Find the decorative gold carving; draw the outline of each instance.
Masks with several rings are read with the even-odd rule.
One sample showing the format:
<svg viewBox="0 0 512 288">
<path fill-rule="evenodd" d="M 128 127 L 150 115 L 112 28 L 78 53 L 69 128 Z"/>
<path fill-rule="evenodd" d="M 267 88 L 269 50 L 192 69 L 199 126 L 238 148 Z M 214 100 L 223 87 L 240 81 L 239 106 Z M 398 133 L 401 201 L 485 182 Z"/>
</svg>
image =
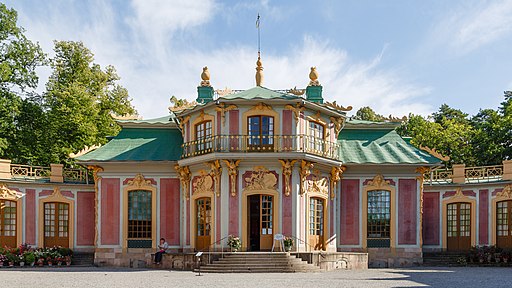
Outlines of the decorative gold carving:
<svg viewBox="0 0 512 288">
<path fill-rule="evenodd" d="M 261 60 L 261 59 L 258 55 L 258 59 L 256 63 L 257 67 L 256 68 L 256 85 L 258 86 L 262 86 L 263 80 L 264 79 L 263 72 L 263 68 Z"/>
<path fill-rule="evenodd" d="M 307 182 L 307 178 L 311 173 L 311 169 L 313 169 L 314 165 L 314 163 L 304 160 L 301 161 L 300 169 L 301 189 L 300 194 L 302 197 L 307 190 L 307 185 L 306 180 Z"/>
<path fill-rule="evenodd" d="M 233 90 L 227 87 L 224 88 L 226 89 L 219 89 L 215 90 L 215 91 L 219 97 L 221 97 L 232 94 L 235 92 Z"/>
<path fill-rule="evenodd" d="M 328 190 L 329 190 L 327 177 L 322 177 L 320 171 L 317 169 L 313 171 L 311 180 L 307 180 L 305 181 L 306 189 L 308 193 L 318 193 L 326 195 L 328 195 Z"/>
<path fill-rule="evenodd" d="M 290 196 L 291 190 L 291 176 L 293 168 L 293 165 L 298 161 L 296 160 L 283 160 L 279 159 L 280 164 L 281 162 L 282 168 L 282 172 L 284 177 L 285 189 L 285 196 Z"/>
<path fill-rule="evenodd" d="M 439 159 L 440 160 L 445 161 L 449 161 L 450 159 L 450 157 L 448 156 L 444 156 L 435 150 L 435 149 L 436 148 L 432 149 L 428 147 L 425 147 L 421 145 L 420 144 L 419 148 L 424 151 Z"/>
<path fill-rule="evenodd" d="M 320 86 L 320 84 L 318 80 L 319 75 L 316 69 L 316 67 L 311 67 L 311 70 L 309 74 L 310 82 L 309 81 L 309 86 Z"/>
<path fill-rule="evenodd" d="M 11 200 L 15 201 L 19 199 L 25 195 L 20 192 L 18 192 L 14 190 L 9 189 L 7 185 L 4 183 L 0 183 L 0 199 Z"/>
<path fill-rule="evenodd" d="M 203 68 L 203 72 L 202 70 L 201 77 L 202 81 L 200 82 L 200 86 L 205 87 L 211 87 L 210 82 L 210 73 L 207 66 L 206 66 L 204 67 Z"/>
<path fill-rule="evenodd" d="M 208 162 L 207 163 L 210 168 L 210 170 L 209 175 L 215 179 L 215 192 L 217 197 L 220 197 L 220 183 L 222 171 L 222 168 L 219 160 L 217 160 Z"/>
<path fill-rule="evenodd" d="M 174 112 L 176 112 L 188 109 L 195 107 L 195 106 L 199 104 L 195 101 L 189 102 L 186 100 L 177 100 L 180 102 L 176 103 L 175 104 L 172 99 L 170 103 L 174 103 L 173 105 L 173 106 L 168 107 L 169 111 Z"/>
<path fill-rule="evenodd" d="M 181 166 L 180 168 L 179 164 L 177 164 L 173 167 L 177 170 L 179 178 L 181 183 L 183 196 L 188 200 L 189 200 L 189 185 L 191 178 L 191 173 L 188 166 Z"/>
<path fill-rule="evenodd" d="M 496 196 L 496 198 L 507 198 L 512 199 L 512 184 L 509 184 L 505 186 L 502 191 L 497 193 Z"/>
<path fill-rule="evenodd" d="M 184 127 L 187 122 L 189 122 L 189 121 L 191 117 L 192 116 L 188 115 L 183 117 L 178 118 L 179 122 L 179 126 L 181 131 L 182 131 L 182 135 L 184 136 Z"/>
<path fill-rule="evenodd" d="M 200 176 L 198 178 L 194 178 L 192 185 L 192 190 L 193 194 L 204 193 L 208 194 L 212 194 L 214 193 L 213 186 L 213 181 L 214 183 L 212 176 L 204 171 L 205 170 L 200 170 L 199 172 Z"/>
<path fill-rule="evenodd" d="M 384 178 L 381 174 L 377 174 L 373 179 L 373 180 L 368 182 L 369 187 L 370 186 L 375 186 L 373 187 L 377 190 L 383 189 L 381 190 L 389 190 L 390 185 L 391 186 L 389 181 L 384 179 Z"/>
<path fill-rule="evenodd" d="M 205 115 L 203 108 L 202 111 L 201 109 L 198 117 L 198 118 L 201 122 L 204 121 Z"/>
<path fill-rule="evenodd" d="M 306 90 L 304 89 L 297 89 L 296 85 L 295 87 L 286 91 L 288 93 L 298 96 L 304 95 L 304 94 Z"/>
<path fill-rule="evenodd" d="M 272 111 L 274 109 L 271 106 L 262 102 L 259 102 L 259 103 L 252 107 L 249 111 L 251 110 L 262 111 L 268 110 Z"/>
<path fill-rule="evenodd" d="M 253 168 L 251 176 L 244 179 L 246 184 L 245 191 L 258 190 L 276 190 L 277 179 L 275 175 L 263 166 L 257 166 Z"/>
<path fill-rule="evenodd" d="M 342 129 L 345 119 L 344 117 L 335 117 L 331 116 L 330 119 L 333 124 L 334 124 L 336 138 L 339 134 L 339 133 Z"/>
<path fill-rule="evenodd" d="M 402 118 L 396 117 L 395 117 L 390 114 L 387 118 L 383 118 L 384 121 L 393 122 L 403 122 L 407 120 L 407 116 L 403 116 Z"/>
<path fill-rule="evenodd" d="M 101 144 L 96 144 L 98 145 L 87 146 L 87 145 L 81 150 L 77 153 L 70 153 L 68 156 L 73 159 L 74 158 L 84 155 L 92 151 L 101 147 Z"/>
<path fill-rule="evenodd" d="M 342 175 L 346 170 L 347 169 L 346 166 L 333 166 L 330 173 L 331 193 L 331 199 L 332 201 L 335 197 L 336 186 L 339 181 L 341 180 L 342 176 Z"/>
<path fill-rule="evenodd" d="M 331 102 L 333 103 L 329 102 L 325 102 L 324 105 L 325 105 L 332 108 L 336 110 L 342 111 L 343 112 L 350 111 L 354 108 L 352 106 L 348 106 L 345 108 L 344 106 L 340 105 L 337 104 L 336 101 Z"/>
<path fill-rule="evenodd" d="M 228 174 L 230 178 L 231 184 L 231 195 L 232 197 L 236 197 L 237 193 L 237 185 L 236 180 L 238 172 L 237 168 L 241 160 L 223 160 L 225 163 L 228 169 Z"/>
<path fill-rule="evenodd" d="M 300 113 L 306 109 L 302 104 L 298 102 L 295 107 L 289 104 L 285 105 L 284 109 L 290 110 L 294 112 L 294 113 L 296 124 L 300 123 L 299 122 Z"/>
<path fill-rule="evenodd" d="M 133 180 L 130 180 L 126 183 L 130 186 L 133 186 L 139 189 L 153 186 L 150 180 L 146 180 L 144 176 L 140 173 L 138 173 L 134 178 Z"/>
<path fill-rule="evenodd" d="M 101 167 L 96 165 L 91 165 L 87 167 L 88 169 L 93 171 L 94 186 L 95 192 L 95 200 L 94 198 L 95 204 L 95 235 L 94 244 L 98 246 L 98 216 L 99 210 L 98 212 L 99 206 L 99 183 L 102 177 L 97 174 L 105 170 Z"/>
<path fill-rule="evenodd" d="M 228 110 L 229 111 L 239 108 L 237 106 L 232 104 L 226 107 L 225 104 L 226 103 L 221 103 L 215 107 L 215 110 L 221 113 L 222 125 L 225 125 L 225 114 Z"/>
</svg>

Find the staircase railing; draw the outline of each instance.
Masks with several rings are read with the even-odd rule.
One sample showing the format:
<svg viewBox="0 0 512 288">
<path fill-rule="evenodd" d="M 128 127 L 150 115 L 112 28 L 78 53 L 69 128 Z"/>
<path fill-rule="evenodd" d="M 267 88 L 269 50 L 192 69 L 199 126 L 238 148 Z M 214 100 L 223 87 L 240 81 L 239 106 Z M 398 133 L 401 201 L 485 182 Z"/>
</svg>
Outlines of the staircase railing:
<svg viewBox="0 0 512 288">
<path fill-rule="evenodd" d="M 221 243 L 221 242 L 229 237 L 230 236 L 225 236 L 219 240 L 209 245 L 208 248 L 206 248 L 198 251 L 201 252 L 208 253 L 208 264 L 211 264 L 211 252 L 212 254 L 211 248 L 216 245 Z M 221 258 L 225 257 L 224 256 L 224 250 L 221 246 Z"/>
</svg>

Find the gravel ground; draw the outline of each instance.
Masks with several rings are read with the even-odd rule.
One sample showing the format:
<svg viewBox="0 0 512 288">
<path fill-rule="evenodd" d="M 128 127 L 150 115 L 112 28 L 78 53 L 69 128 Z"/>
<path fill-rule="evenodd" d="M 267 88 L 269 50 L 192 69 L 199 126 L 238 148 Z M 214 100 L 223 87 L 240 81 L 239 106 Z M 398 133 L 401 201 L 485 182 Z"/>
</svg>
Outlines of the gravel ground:
<svg viewBox="0 0 512 288">
<path fill-rule="evenodd" d="M 465 288 L 476 287 L 482 288 L 489 287 L 512 287 L 512 270 L 508 268 L 423 268 L 401 269 L 374 269 L 363 271 L 338 271 L 322 273 L 281 273 L 259 274 L 204 274 L 200 277 L 195 273 L 184 271 L 122 269 L 108 268 L 30 268 L 20 269 L 4 268 L 0 269 L 0 287 L 149 287 L 153 288 L 160 287 L 290 287 L 433 287 L 461 287 Z"/>
</svg>

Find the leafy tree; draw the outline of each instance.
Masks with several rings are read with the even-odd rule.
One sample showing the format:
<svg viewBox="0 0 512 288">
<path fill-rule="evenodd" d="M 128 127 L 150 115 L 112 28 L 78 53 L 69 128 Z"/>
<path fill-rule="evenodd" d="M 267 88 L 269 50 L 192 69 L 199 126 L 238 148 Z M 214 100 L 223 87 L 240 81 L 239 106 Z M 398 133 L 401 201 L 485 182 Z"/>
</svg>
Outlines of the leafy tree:
<svg viewBox="0 0 512 288">
<path fill-rule="evenodd" d="M 385 117 L 379 114 L 377 114 L 374 110 L 367 106 L 361 108 L 357 111 L 355 116 L 353 118 L 355 119 L 368 121 L 379 122 L 383 122 L 385 118 Z"/>
<path fill-rule="evenodd" d="M 32 42 L 25 37 L 23 28 L 17 26 L 17 12 L 13 9 L 8 9 L 5 4 L 0 3 L 0 157 L 7 158 L 15 158 L 13 154 L 9 151 L 11 146 L 15 143 L 16 131 L 16 120 L 20 113 L 22 108 L 23 96 L 28 88 L 36 88 L 38 79 L 35 68 L 45 63 L 45 56 L 38 44 Z"/>
<path fill-rule="evenodd" d="M 112 66 L 108 66 L 104 69 L 94 62 L 93 54 L 81 42 L 63 41 L 55 41 L 55 57 L 50 61 L 53 72 L 46 86 L 46 91 L 43 96 L 43 104 L 46 111 L 49 126 L 45 134 L 45 140 L 48 150 L 41 162 L 48 163 L 58 163 L 69 161 L 67 154 L 80 150 L 86 145 L 91 145 L 99 143 L 104 144 L 107 136 L 116 135 L 120 129 L 113 118 L 112 114 L 118 115 L 133 114 L 135 111 L 130 102 L 127 90 L 118 84 L 119 77 Z"/>
</svg>

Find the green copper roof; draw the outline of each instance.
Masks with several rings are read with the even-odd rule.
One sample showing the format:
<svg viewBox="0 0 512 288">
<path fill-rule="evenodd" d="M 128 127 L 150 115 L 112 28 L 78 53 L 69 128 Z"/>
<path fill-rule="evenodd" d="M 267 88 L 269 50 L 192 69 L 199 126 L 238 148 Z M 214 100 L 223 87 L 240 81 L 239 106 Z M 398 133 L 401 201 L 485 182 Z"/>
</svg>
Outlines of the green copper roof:
<svg viewBox="0 0 512 288">
<path fill-rule="evenodd" d="M 113 161 L 164 161 L 179 160 L 181 156 L 182 135 L 178 129 L 123 128 L 117 136 L 109 142 L 103 146 L 84 155 L 77 158 L 78 162 Z"/>
<path fill-rule="evenodd" d="M 340 160 L 347 164 L 436 164 L 442 161 L 421 150 L 420 150 L 409 144 L 400 137 L 395 130 L 373 129 L 345 129 L 340 132 L 338 141 L 341 146 L 340 153 Z"/>
<path fill-rule="evenodd" d="M 258 99 L 266 100 L 271 99 L 278 99 L 289 100 L 304 99 L 294 95 L 278 92 L 264 87 L 256 86 L 256 87 L 237 93 L 224 96 L 219 98 L 220 99 L 232 100 L 239 99 L 249 100 Z"/>
</svg>

